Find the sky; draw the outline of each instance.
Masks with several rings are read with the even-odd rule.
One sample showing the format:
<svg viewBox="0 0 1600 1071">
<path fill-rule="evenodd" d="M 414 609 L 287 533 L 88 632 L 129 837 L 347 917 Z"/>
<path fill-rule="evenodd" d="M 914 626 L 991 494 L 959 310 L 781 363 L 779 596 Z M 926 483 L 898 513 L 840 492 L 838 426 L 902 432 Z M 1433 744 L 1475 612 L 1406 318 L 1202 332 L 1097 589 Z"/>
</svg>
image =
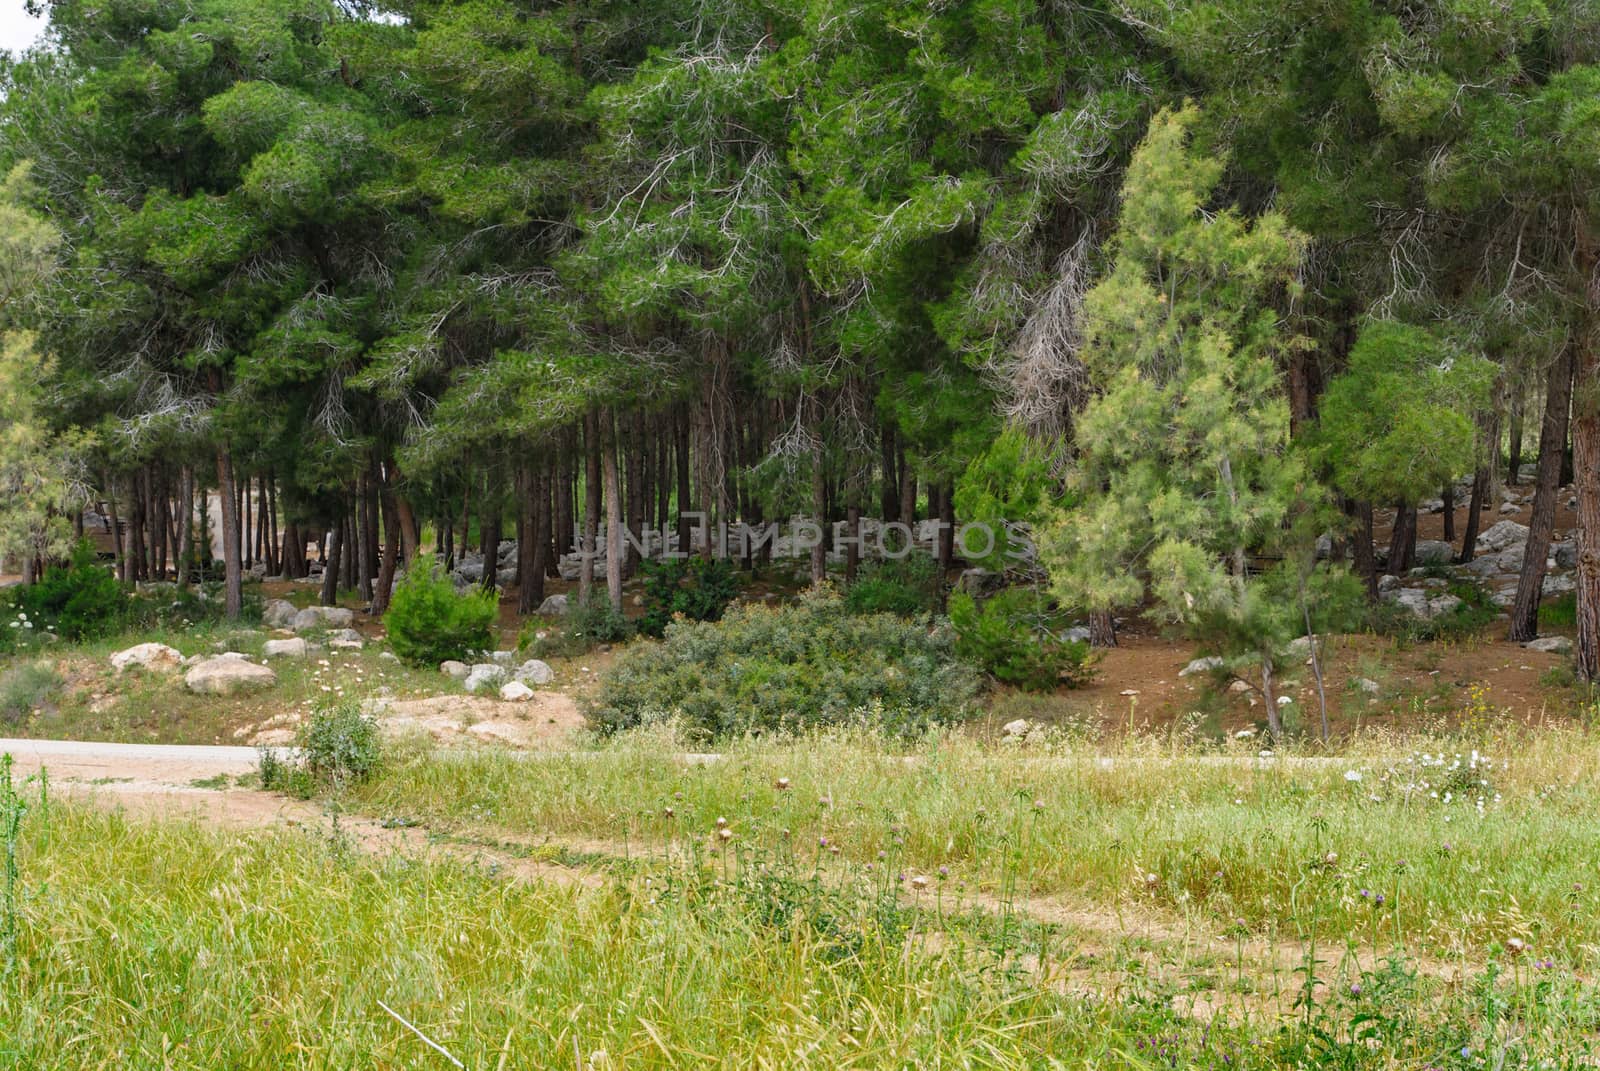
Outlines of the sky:
<svg viewBox="0 0 1600 1071">
<path fill-rule="evenodd" d="M 28 17 L 24 10 L 24 0 L 0 0 L 0 49 L 18 52 L 33 44 L 45 28 L 45 20 Z"/>
</svg>

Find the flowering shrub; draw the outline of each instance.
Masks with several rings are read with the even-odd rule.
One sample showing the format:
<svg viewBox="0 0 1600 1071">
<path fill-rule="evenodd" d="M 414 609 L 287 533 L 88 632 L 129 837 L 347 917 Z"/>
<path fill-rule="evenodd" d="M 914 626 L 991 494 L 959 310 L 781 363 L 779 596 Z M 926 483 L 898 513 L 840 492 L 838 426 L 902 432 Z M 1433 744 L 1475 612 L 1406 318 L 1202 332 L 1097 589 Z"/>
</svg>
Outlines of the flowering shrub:
<svg viewBox="0 0 1600 1071">
<path fill-rule="evenodd" d="M 868 716 L 893 731 L 912 732 L 965 717 L 978 688 L 977 671 L 956 659 L 953 637 L 947 629 L 928 629 L 890 615 L 851 616 L 835 594 L 812 592 L 790 607 L 736 606 L 718 623 L 677 620 L 667 626 L 665 640 L 631 646 L 614 662 L 590 708 L 590 719 L 605 732 L 631 728 L 658 716 L 678 715 L 693 729 L 712 737 L 773 730 L 789 731 L 854 722 Z"/>
</svg>

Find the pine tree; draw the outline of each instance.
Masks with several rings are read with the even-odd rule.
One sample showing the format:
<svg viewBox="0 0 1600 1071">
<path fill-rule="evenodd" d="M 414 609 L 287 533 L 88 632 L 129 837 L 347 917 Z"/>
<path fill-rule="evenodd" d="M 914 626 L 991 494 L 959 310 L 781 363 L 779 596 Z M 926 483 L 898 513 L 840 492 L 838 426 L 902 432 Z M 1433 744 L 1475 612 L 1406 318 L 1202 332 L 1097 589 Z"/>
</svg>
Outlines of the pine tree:
<svg viewBox="0 0 1600 1071">
<path fill-rule="evenodd" d="M 1248 224 L 1235 210 L 1207 211 L 1223 163 L 1196 155 L 1187 144 L 1200 113 L 1189 107 L 1156 115 L 1126 174 L 1110 273 L 1086 295 L 1083 355 L 1096 393 L 1077 422 L 1079 458 L 1072 485 L 1081 500 L 1046 532 L 1042 542 L 1058 596 L 1099 611 L 1138 605 L 1149 591 L 1160 614 L 1229 657 L 1250 656 L 1260 667 L 1260 684 L 1273 734 L 1281 733 L 1272 674 L 1276 648 L 1299 616 L 1279 577 L 1257 571 L 1255 557 L 1286 555 L 1296 510 L 1320 497 L 1289 437 L 1289 412 L 1277 363 L 1296 341 L 1282 329 L 1274 303 L 1290 289 L 1304 239 L 1272 212 Z"/>
</svg>

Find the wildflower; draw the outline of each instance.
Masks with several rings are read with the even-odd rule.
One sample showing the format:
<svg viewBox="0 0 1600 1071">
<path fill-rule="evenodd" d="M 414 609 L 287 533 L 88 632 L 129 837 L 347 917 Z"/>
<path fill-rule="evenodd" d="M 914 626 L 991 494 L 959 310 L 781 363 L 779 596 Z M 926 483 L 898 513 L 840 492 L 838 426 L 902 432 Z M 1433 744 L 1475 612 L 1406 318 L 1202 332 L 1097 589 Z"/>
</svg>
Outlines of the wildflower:
<svg viewBox="0 0 1600 1071">
<path fill-rule="evenodd" d="M 1526 944 L 1522 939 L 1515 937 L 1510 937 L 1505 943 L 1506 952 L 1514 956 L 1521 955 L 1527 948 Z"/>
<path fill-rule="evenodd" d="M 826 808 L 831 806 L 833 801 L 830 796 L 825 795 L 819 798 L 819 806 Z"/>
<path fill-rule="evenodd" d="M 938 869 L 938 874 L 941 879 L 948 879 L 950 872 L 948 866 L 941 865 Z"/>
<path fill-rule="evenodd" d="M 718 836 L 722 842 L 726 843 L 732 839 L 733 833 L 731 829 L 724 827 L 718 830 Z"/>
<path fill-rule="evenodd" d="M 921 875 L 917 875 L 910 880 L 913 887 L 919 890 L 925 889 L 929 883 L 928 878 Z"/>
<path fill-rule="evenodd" d="M 720 829 L 726 828 L 729 824 L 727 818 L 719 816 L 715 821 L 716 827 Z"/>
<path fill-rule="evenodd" d="M 1337 852 L 1329 851 L 1325 856 L 1323 861 L 1325 866 L 1329 867 L 1333 867 L 1338 864 L 1339 858 Z"/>
<path fill-rule="evenodd" d="M 829 845 L 828 837 L 824 836 L 819 837 L 819 846 L 826 849 Z"/>
<path fill-rule="evenodd" d="M 671 819 L 675 817 L 675 810 L 669 806 L 664 809 L 664 818 Z"/>
<path fill-rule="evenodd" d="M 1355 983 L 1350 986 L 1350 992 L 1352 996 L 1358 997 L 1361 995 L 1362 989 L 1359 983 Z"/>
<path fill-rule="evenodd" d="M 775 783 L 775 788 L 780 791 L 784 791 L 789 789 L 791 783 L 789 778 L 785 777 L 779 777 Z"/>
<path fill-rule="evenodd" d="M 1345 771 L 1344 778 L 1347 782 L 1356 783 L 1361 781 L 1363 777 L 1362 772 L 1352 769 Z"/>
</svg>

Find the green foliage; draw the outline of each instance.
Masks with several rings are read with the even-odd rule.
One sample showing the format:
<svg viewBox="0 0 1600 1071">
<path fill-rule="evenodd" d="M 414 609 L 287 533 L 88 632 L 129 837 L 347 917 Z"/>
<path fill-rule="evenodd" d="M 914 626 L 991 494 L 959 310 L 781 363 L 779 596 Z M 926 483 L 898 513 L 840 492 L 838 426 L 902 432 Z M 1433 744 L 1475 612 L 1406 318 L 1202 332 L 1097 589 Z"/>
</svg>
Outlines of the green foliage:
<svg viewBox="0 0 1600 1071">
<path fill-rule="evenodd" d="M 16 610 L 26 613 L 37 625 L 55 632 L 65 639 L 75 641 L 107 635 L 122 627 L 129 604 L 129 593 L 108 568 L 98 563 L 92 547 L 85 541 L 77 546 L 68 566 L 50 566 L 39 582 L 18 589 L 13 597 Z"/>
<path fill-rule="evenodd" d="M 61 677 L 48 662 L 21 661 L 0 671 L 0 725 L 15 727 L 23 724 L 33 712 L 60 693 L 63 683 Z"/>
<path fill-rule="evenodd" d="M 623 612 L 613 607 L 603 592 L 592 592 L 588 600 L 579 603 L 573 595 L 566 615 L 554 623 L 536 619 L 525 626 L 519 638 L 519 648 L 534 657 L 572 657 L 586 652 L 601 644 L 623 642 L 634 634 L 634 625 Z"/>
<path fill-rule="evenodd" d="M 946 629 L 931 629 L 887 615 L 858 616 L 848 613 L 839 597 L 825 590 L 809 593 L 792 606 L 740 605 L 719 622 L 678 621 L 668 624 L 664 641 L 630 645 L 605 674 L 589 712 L 592 723 L 608 733 L 673 715 L 707 738 L 719 739 L 746 733 L 793 732 L 817 726 L 875 723 L 893 732 L 911 733 L 966 717 L 978 686 L 977 673 L 955 656 L 953 635 Z"/>
<path fill-rule="evenodd" d="M 1012 564 L 1005 533 L 1010 525 L 1021 523 L 1038 524 L 1049 510 L 1072 509 L 1073 495 L 1053 496 L 1055 485 L 1047 452 L 1018 427 L 1008 426 L 979 454 L 971 460 L 956 483 L 954 499 L 956 513 L 964 522 L 987 524 L 996 537 L 993 550 L 987 555 L 972 558 L 972 563 L 1001 573 Z"/>
<path fill-rule="evenodd" d="M 944 579 L 936 561 L 928 555 L 914 552 L 902 558 L 885 558 L 863 564 L 857 578 L 844 592 L 844 605 L 853 614 L 892 614 L 908 617 L 937 612 L 944 590 Z"/>
<path fill-rule="evenodd" d="M 473 653 L 493 648 L 492 627 L 498 616 L 498 604 L 494 594 L 475 587 L 459 594 L 450 578 L 437 569 L 431 557 L 424 555 L 413 561 L 394 591 L 384 622 L 395 654 L 412 666 L 435 666 L 446 660 L 464 660 Z"/>
<path fill-rule="evenodd" d="M 1335 486 L 1350 497 L 1370 501 L 1418 501 L 1474 466 L 1477 435 L 1473 417 L 1486 405 L 1498 370 L 1491 361 L 1450 344 L 1425 328 L 1381 319 L 1366 325 L 1350 353 L 1348 369 L 1330 383 L 1320 405 L 1316 448 L 1328 466 Z"/>
<path fill-rule="evenodd" d="M 1269 658 L 1277 636 L 1253 628 L 1273 619 L 1260 611 L 1274 590 L 1258 583 L 1249 566 L 1256 554 L 1298 558 L 1313 534 L 1298 518 L 1326 498 L 1290 445 L 1289 413 L 1278 362 L 1302 342 L 1285 332 L 1273 303 L 1293 290 L 1305 240 L 1274 212 L 1247 222 L 1236 210 L 1208 210 L 1224 165 L 1188 144 L 1199 113 L 1188 108 L 1155 117 L 1126 174 L 1112 271 L 1084 297 L 1084 359 L 1095 393 L 1076 424 L 1080 457 L 1072 482 L 1083 501 L 1041 533 L 1041 552 L 1062 601 L 1103 611 L 1155 597 L 1155 614 L 1208 643 Z"/>
<path fill-rule="evenodd" d="M 1568 629 L 1576 629 L 1577 622 L 1576 592 L 1569 592 L 1554 599 L 1542 603 L 1538 610 L 1538 622 L 1541 630 L 1549 628 Z"/>
<path fill-rule="evenodd" d="M 269 748 L 261 751 L 259 771 L 263 788 L 307 798 L 322 790 L 339 790 L 366 780 L 380 769 L 384 759 L 377 721 L 362 713 L 358 699 L 343 698 L 320 704 L 298 734 L 295 753 L 287 760 Z"/>
<path fill-rule="evenodd" d="M 727 558 L 690 556 L 642 563 L 645 611 L 638 623 L 638 629 L 642 634 L 660 637 L 674 618 L 680 616 L 691 621 L 718 621 L 738 591 L 738 575 L 733 561 Z"/>
<path fill-rule="evenodd" d="M 1460 604 L 1445 612 L 1430 618 L 1424 618 L 1393 604 L 1380 602 L 1371 608 L 1371 626 L 1374 631 L 1411 643 L 1460 640 L 1475 636 L 1499 619 L 1503 611 L 1493 600 L 1492 593 L 1475 578 L 1463 577 L 1451 581 L 1444 591 L 1460 600 Z"/>
<path fill-rule="evenodd" d="M 958 593 L 950 599 L 950 618 L 957 634 L 956 654 L 978 665 L 1001 682 L 1030 691 L 1050 691 L 1062 685 L 1074 689 L 1092 680 L 1094 661 L 1088 643 L 1061 639 L 1060 632 L 1068 623 L 1042 592 L 1030 587 L 1012 587 L 979 602 L 967 593 Z"/>
</svg>

